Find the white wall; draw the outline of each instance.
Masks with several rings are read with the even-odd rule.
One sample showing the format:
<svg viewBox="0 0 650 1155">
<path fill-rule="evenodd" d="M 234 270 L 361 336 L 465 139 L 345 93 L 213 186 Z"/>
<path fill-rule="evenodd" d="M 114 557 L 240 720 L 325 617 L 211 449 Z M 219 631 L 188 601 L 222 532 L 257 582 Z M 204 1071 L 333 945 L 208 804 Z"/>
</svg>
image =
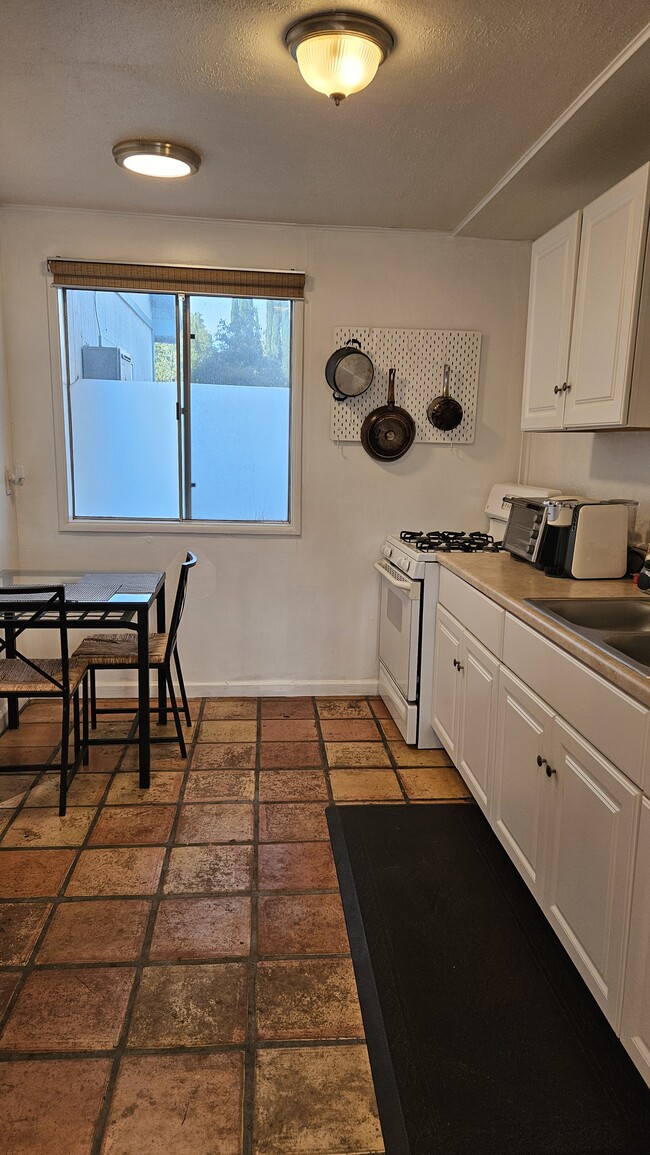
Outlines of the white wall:
<svg viewBox="0 0 650 1155">
<path fill-rule="evenodd" d="M 4 208 L 0 217 L 5 256 L 9 379 L 14 419 L 16 455 L 28 474 L 18 498 L 21 563 L 28 565 L 172 570 L 188 546 L 198 553 L 200 564 L 192 574 L 182 640 L 184 671 L 195 692 L 363 692 L 375 688 L 378 588 L 372 564 L 386 531 L 407 527 L 485 528 L 482 510 L 492 482 L 517 477 L 520 441 L 520 400 L 528 287 L 529 245 L 390 230 L 326 229 L 51 210 Z M 58 532 L 47 312 L 47 256 L 306 270 L 302 537 L 194 536 L 191 529 L 166 535 L 86 534 Z M 346 325 L 480 330 L 483 334 L 476 444 L 451 447 L 416 444 L 401 461 L 381 465 L 368 457 L 359 444 L 336 445 L 329 438 L 330 391 L 324 380 L 324 365 L 333 348 L 333 328 Z"/>
<path fill-rule="evenodd" d="M 561 489 L 565 494 L 574 493 L 593 498 L 628 498 L 639 501 L 634 541 L 640 545 L 650 544 L 650 432 L 605 431 L 596 433 L 526 434 L 526 482 L 532 484 L 548 484 Z"/>
<path fill-rule="evenodd" d="M 6 495 L 4 484 L 4 473 L 7 468 L 12 470 L 14 462 L 11 428 L 11 418 L 7 384 L 4 303 L 2 289 L 2 264 L 0 243 L 0 568 L 11 568 L 16 566 L 18 561 L 15 497 Z"/>
</svg>

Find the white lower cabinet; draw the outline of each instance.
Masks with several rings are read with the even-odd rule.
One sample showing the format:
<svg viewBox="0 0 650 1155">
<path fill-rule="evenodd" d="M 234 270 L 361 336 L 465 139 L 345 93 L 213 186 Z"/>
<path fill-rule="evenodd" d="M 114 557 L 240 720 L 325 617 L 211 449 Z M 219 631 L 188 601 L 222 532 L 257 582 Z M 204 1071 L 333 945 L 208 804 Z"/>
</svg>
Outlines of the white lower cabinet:
<svg viewBox="0 0 650 1155">
<path fill-rule="evenodd" d="M 458 766 L 463 777 L 475 798 L 484 811 L 489 814 L 491 803 L 493 762 L 493 743 L 499 664 L 492 654 L 469 633 L 464 632 L 460 671 L 462 682 L 459 733 L 459 757 Z"/>
<path fill-rule="evenodd" d="M 464 630 L 454 617 L 438 604 L 436 619 L 435 646 L 432 710 L 432 725 L 455 764 L 458 765 L 457 749 L 460 714 L 461 682 L 458 674 Z"/>
<path fill-rule="evenodd" d="M 502 666 L 499 681 L 492 821 L 494 830 L 518 868 L 537 900 L 541 903 L 546 843 L 548 796 L 545 768 L 550 752 L 552 723 L 554 715 L 547 705 Z"/>
<path fill-rule="evenodd" d="M 650 1084 L 650 800 L 643 798 L 633 892 L 631 926 L 624 992 L 621 1033 L 621 1038 L 628 1052 L 646 1081 Z"/>
<path fill-rule="evenodd" d="M 497 621 L 491 635 L 507 667 L 443 605 L 438 605 L 432 711 L 434 727 L 475 798 L 615 1031 L 620 1032 L 623 1043 L 650 1085 L 650 801 L 642 796 L 638 764 L 650 742 L 650 717 L 646 709 L 603 680 L 581 666 L 528 627 L 506 618 L 501 651 Z M 619 753 L 627 775 L 573 727 L 577 724 L 611 754 Z M 465 601 L 455 587 L 468 584 L 457 578 L 447 583 L 460 617 Z M 564 668 L 568 662 L 576 673 L 571 679 Z M 486 614 L 474 616 L 480 627 Z"/>
<path fill-rule="evenodd" d="M 433 726 L 480 806 L 488 814 L 490 805 L 493 758 L 493 740 L 499 665 L 497 659 L 440 604 L 437 610 L 433 695 Z"/>
<path fill-rule="evenodd" d="M 629 920 L 632 875 L 641 791 L 503 666 L 500 671 L 492 820 L 493 828 L 543 910 L 612 1026 L 619 1029 L 626 937 Z"/>
<path fill-rule="evenodd" d="M 630 913 L 632 881 L 642 792 L 560 718 L 554 718 L 550 762 L 544 769 L 548 777 L 548 842 L 542 904 L 547 917 L 614 1029 L 618 1031 L 620 1024 L 626 942 Z"/>
</svg>

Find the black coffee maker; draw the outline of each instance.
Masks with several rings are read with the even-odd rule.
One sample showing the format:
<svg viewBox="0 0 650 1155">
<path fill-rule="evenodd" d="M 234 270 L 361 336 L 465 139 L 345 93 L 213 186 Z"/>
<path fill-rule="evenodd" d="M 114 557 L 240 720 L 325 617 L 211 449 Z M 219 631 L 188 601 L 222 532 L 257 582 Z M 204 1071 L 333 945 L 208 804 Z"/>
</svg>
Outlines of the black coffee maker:
<svg viewBox="0 0 650 1155">
<path fill-rule="evenodd" d="M 547 499 L 543 503 L 546 508 L 546 516 L 543 529 L 542 543 L 535 564 L 540 569 L 548 576 L 564 576 L 566 559 L 574 507 L 583 499 L 573 495 Z"/>
</svg>

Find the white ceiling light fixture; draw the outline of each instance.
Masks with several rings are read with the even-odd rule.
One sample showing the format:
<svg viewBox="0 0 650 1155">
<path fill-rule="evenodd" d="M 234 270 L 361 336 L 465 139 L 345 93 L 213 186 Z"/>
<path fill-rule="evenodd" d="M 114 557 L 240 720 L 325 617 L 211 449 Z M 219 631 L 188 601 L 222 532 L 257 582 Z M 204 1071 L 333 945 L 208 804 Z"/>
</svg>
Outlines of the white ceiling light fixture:
<svg viewBox="0 0 650 1155">
<path fill-rule="evenodd" d="M 344 98 L 367 87 L 394 47 L 395 39 L 390 30 L 378 21 L 365 15 L 343 11 L 309 16 L 293 24 L 285 34 L 285 44 L 298 65 L 302 76 L 309 86 L 333 99 L 337 107 Z"/>
<path fill-rule="evenodd" d="M 173 179 L 194 174 L 199 170 L 201 163 L 200 155 L 188 147 L 160 141 L 125 140 L 116 143 L 112 148 L 113 157 L 118 165 L 140 175 L 166 179 Z"/>
</svg>

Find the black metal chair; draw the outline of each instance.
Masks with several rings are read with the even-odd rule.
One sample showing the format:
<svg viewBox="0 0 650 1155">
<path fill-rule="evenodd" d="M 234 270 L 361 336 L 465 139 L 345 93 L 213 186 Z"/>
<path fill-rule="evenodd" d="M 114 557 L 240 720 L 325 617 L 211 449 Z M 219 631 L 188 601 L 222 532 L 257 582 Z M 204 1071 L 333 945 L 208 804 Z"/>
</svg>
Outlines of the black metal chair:
<svg viewBox="0 0 650 1155">
<path fill-rule="evenodd" d="M 87 674 L 87 665 L 81 657 L 69 657 L 64 585 L 52 586 L 25 586 L 0 589 L 0 698 L 62 698 L 62 722 L 59 767 L 59 815 L 65 815 L 67 791 L 83 758 L 88 743 L 88 716 L 84 694 L 83 728 L 80 717 L 79 689 Z M 58 658 L 35 658 L 22 653 L 17 644 L 22 635 L 31 630 L 47 628 L 58 638 Z M 55 763 L 39 764 L 0 767 L 2 773 L 30 770 L 50 770 Z M 70 708 L 73 704 L 74 760 L 69 764 L 70 728 Z"/>
<path fill-rule="evenodd" d="M 157 742 L 178 741 L 182 758 L 186 756 L 186 749 L 172 675 L 172 660 L 175 667 L 186 724 L 191 727 L 191 717 L 177 647 L 178 632 L 185 603 L 189 572 L 197 563 L 197 557 L 189 550 L 181 566 L 169 628 L 166 633 L 154 633 L 149 636 L 149 668 L 163 674 L 176 730 L 176 738 L 157 737 L 151 740 Z M 98 714 L 134 713 L 130 707 L 97 707 L 96 670 L 136 668 L 138 663 L 136 635 L 129 633 L 91 635 L 85 638 L 72 655 L 87 663 L 90 677 L 91 725 L 95 730 Z M 127 739 L 115 739 L 115 742 L 123 743 Z"/>
</svg>

